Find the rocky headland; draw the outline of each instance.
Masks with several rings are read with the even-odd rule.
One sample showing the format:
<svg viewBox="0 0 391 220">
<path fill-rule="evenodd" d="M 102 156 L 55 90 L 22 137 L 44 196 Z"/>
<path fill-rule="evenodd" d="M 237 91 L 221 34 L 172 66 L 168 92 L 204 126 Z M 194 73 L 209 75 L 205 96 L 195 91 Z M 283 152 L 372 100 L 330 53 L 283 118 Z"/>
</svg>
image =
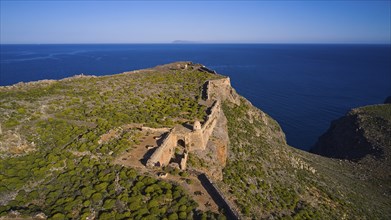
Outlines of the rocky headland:
<svg viewBox="0 0 391 220">
<path fill-rule="evenodd" d="M 27 83 L 0 88 L 0 157 L 0 218 L 4 218 L 93 219 L 222 219 L 226 218 L 259 219 L 391 219 L 389 168 L 390 132 L 390 104 L 370 106 L 353 110 L 346 116 L 334 122 L 312 150 L 315 154 L 299 150 L 287 145 L 283 131 L 277 122 L 237 93 L 230 85 L 229 79 L 202 65 L 189 62 L 179 62 L 148 69 L 101 77 L 74 77 L 64 80 Z M 167 152 L 163 154 L 154 153 L 160 151 Z"/>
</svg>

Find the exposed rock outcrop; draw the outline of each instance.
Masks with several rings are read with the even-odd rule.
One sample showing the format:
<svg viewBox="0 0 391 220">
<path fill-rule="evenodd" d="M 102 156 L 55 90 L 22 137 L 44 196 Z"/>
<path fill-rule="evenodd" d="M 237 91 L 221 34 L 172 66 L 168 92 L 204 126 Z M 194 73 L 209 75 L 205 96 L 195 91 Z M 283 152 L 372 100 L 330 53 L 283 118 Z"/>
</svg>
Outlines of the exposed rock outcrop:
<svg viewBox="0 0 391 220">
<path fill-rule="evenodd" d="M 347 159 L 357 161 L 368 155 L 371 155 L 379 159 L 384 158 L 390 150 L 391 146 L 391 139 L 389 136 L 391 133 L 391 126 L 390 115 L 386 112 L 390 110 L 391 105 L 382 105 L 370 106 L 354 109 L 344 116 L 337 120 L 333 121 L 330 127 L 326 133 L 320 137 L 318 141 L 310 151 L 324 156 L 343 159 Z"/>
<path fill-rule="evenodd" d="M 333 122 L 327 132 L 321 136 L 311 152 L 328 157 L 350 160 L 357 163 L 356 172 L 361 174 L 364 179 L 376 179 L 379 181 L 387 182 L 391 181 L 391 176 L 388 174 L 391 169 L 391 104 L 383 104 L 358 108 L 351 111 L 345 116 Z"/>
<path fill-rule="evenodd" d="M 202 172 L 207 174 L 208 176 L 214 180 L 222 180 L 223 176 L 222 171 L 226 164 L 228 156 L 229 137 L 228 134 L 227 120 L 225 116 L 223 111 L 220 111 L 216 119 L 217 122 L 214 128 L 210 139 L 208 142 L 205 150 L 199 150 L 193 151 L 197 158 L 201 158 L 205 166 L 200 166 L 192 167 Z"/>
<path fill-rule="evenodd" d="M 226 100 L 230 102 L 234 103 L 238 105 L 240 104 L 240 100 L 238 95 L 234 89 L 232 88 L 229 77 L 226 77 L 226 78 L 214 80 L 210 80 L 208 81 L 204 84 L 203 89 L 202 95 L 204 99 L 212 99 L 224 101 Z"/>
<path fill-rule="evenodd" d="M 19 132 L 15 131 L 8 130 L 3 132 L 4 133 L 0 133 L 1 137 L 0 142 L 0 159 L 1 157 L 14 156 L 19 156 L 33 151 L 36 150 L 34 141 L 30 143 L 26 141 L 26 140 Z"/>
<path fill-rule="evenodd" d="M 327 132 L 320 137 L 314 147 L 309 151 L 311 152 L 325 156 L 330 157 L 342 159 L 358 160 L 369 154 L 380 156 L 382 153 L 380 149 L 373 148 L 367 139 L 365 138 L 363 129 L 360 125 L 360 120 L 357 114 L 350 112 L 350 113 L 332 122 L 330 127 Z"/>
</svg>

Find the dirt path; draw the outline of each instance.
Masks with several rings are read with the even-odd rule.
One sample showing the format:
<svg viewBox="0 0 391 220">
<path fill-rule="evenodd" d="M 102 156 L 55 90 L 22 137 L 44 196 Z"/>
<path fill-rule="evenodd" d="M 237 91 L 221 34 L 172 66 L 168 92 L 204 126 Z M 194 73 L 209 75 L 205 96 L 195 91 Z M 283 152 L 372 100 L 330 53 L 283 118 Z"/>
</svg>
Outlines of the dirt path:
<svg viewBox="0 0 391 220">
<path fill-rule="evenodd" d="M 175 175 L 168 174 L 168 175 L 165 179 L 176 183 L 184 188 L 189 194 L 199 205 L 198 209 L 202 210 L 203 211 L 207 211 L 209 210 L 213 212 L 218 212 L 219 207 L 218 206 L 203 186 L 197 176 L 191 175 L 187 176 L 186 178 Z M 188 184 L 185 179 L 190 179 L 192 184 Z"/>
<path fill-rule="evenodd" d="M 140 144 L 128 150 L 123 154 L 118 156 L 114 161 L 115 164 L 120 164 L 126 166 L 147 170 L 145 166 L 146 161 L 149 157 L 154 151 L 158 145 L 158 141 L 157 137 L 160 137 L 163 133 L 159 132 L 155 132 L 153 133 L 144 133 L 141 139 L 142 140 Z M 151 149 L 146 148 L 149 146 L 152 147 L 156 147 Z"/>
</svg>

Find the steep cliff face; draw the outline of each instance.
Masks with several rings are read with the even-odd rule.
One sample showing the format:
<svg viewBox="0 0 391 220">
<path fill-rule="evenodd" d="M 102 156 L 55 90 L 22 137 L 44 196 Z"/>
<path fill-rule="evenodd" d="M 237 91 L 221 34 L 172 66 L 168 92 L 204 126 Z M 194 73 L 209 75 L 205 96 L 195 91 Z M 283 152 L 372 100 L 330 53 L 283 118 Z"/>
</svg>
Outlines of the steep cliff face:
<svg viewBox="0 0 391 220">
<path fill-rule="evenodd" d="M 302 151 L 291 147 L 286 144 L 284 135 L 278 123 L 242 97 L 240 106 L 228 101 L 224 103 L 223 109 L 228 121 L 228 130 L 230 142 L 227 164 L 223 172 L 223 181 L 219 183 L 220 187 L 244 219 L 296 218 L 303 219 L 384 219 L 391 217 L 390 202 L 390 189 L 389 174 L 383 172 L 376 175 L 368 175 L 374 167 L 369 168 L 363 164 L 358 164 L 345 160 L 340 160 L 328 158 Z M 375 166 L 384 168 L 384 161 L 387 154 L 380 154 L 381 150 L 378 146 L 389 143 L 385 136 L 391 126 L 386 124 L 377 117 L 375 121 L 367 117 L 362 120 L 365 125 L 372 124 L 371 129 L 379 129 L 380 124 L 382 133 L 357 129 L 364 126 L 350 123 L 355 117 L 344 120 L 345 127 L 337 131 L 345 131 L 340 138 L 348 135 L 352 135 L 351 141 L 367 146 L 369 137 L 377 141 L 375 147 L 369 151 L 374 153 L 373 161 L 377 161 Z M 383 114 L 385 109 L 378 109 L 378 113 Z M 384 158 L 379 160 L 376 156 Z M 350 131 L 346 131 L 348 127 Z"/>
<path fill-rule="evenodd" d="M 360 116 L 356 111 L 351 111 L 345 116 L 333 121 L 330 127 L 325 134 L 321 136 L 315 145 L 311 150 L 311 152 L 328 157 L 343 159 L 355 160 L 356 161 L 361 159 L 367 155 L 372 155 L 378 157 L 383 153 L 381 149 L 370 143 L 370 140 L 365 136 L 365 132 L 362 126 L 362 120 Z"/>
<path fill-rule="evenodd" d="M 228 155 L 229 139 L 227 125 L 227 120 L 223 112 L 224 111 L 220 111 L 217 117 L 217 122 L 212 134 L 206 146 L 205 150 L 197 150 L 190 154 L 189 164 L 189 168 L 197 170 L 207 174 L 211 179 L 216 180 L 222 180 L 223 176 L 223 172 L 222 171 L 226 164 L 227 159 Z"/>
<path fill-rule="evenodd" d="M 333 122 L 327 132 L 321 136 L 315 146 L 311 151 L 317 154 L 329 157 L 344 159 L 351 161 L 353 169 L 351 174 L 357 176 L 360 182 L 364 181 L 371 185 L 366 189 L 369 191 L 375 190 L 389 200 L 391 189 L 391 177 L 390 173 L 391 167 L 391 104 L 384 104 L 382 105 L 375 105 L 362 107 L 354 109 L 345 116 Z"/>
<path fill-rule="evenodd" d="M 321 136 L 311 151 L 320 155 L 336 158 L 352 160 L 352 161 L 364 163 L 370 161 L 382 161 L 383 164 L 390 164 L 391 146 L 391 104 L 383 104 L 363 107 L 354 109 L 339 119 L 333 122 L 327 132 Z"/>
</svg>

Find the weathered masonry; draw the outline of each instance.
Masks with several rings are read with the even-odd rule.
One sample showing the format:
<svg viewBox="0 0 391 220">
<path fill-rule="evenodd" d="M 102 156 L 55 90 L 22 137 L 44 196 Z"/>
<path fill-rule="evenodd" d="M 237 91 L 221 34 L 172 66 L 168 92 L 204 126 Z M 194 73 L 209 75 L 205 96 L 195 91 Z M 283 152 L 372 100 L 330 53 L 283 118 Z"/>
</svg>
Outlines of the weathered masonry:
<svg viewBox="0 0 391 220">
<path fill-rule="evenodd" d="M 210 137 L 212 134 L 215 127 L 221 111 L 221 101 L 228 100 L 234 103 L 240 104 L 238 96 L 236 96 L 230 83 L 230 79 L 227 77 L 222 79 L 210 80 L 205 83 L 203 87 L 202 96 L 205 101 L 210 107 L 207 112 L 208 114 L 204 123 L 202 125 L 199 121 L 195 121 L 192 128 L 189 128 L 179 124 L 169 131 L 162 143 L 155 151 L 149 159 L 146 165 L 149 167 L 159 166 L 158 167 L 166 166 L 173 162 L 173 164 L 178 164 L 179 168 L 183 170 L 186 169 L 186 165 L 189 152 L 196 150 L 205 150 Z"/>
<path fill-rule="evenodd" d="M 178 125 L 171 130 L 166 137 L 160 146 L 156 150 L 148 161 L 147 164 L 148 167 L 159 166 L 166 166 L 170 163 L 172 159 L 179 164 L 179 169 L 186 169 L 186 165 L 188 154 L 188 152 L 196 150 L 205 150 L 209 139 L 217 122 L 217 119 L 221 109 L 219 100 L 216 100 L 212 105 L 210 109 L 210 113 L 207 117 L 205 123 L 201 125 L 200 121 L 195 121 L 192 129 L 187 128 L 181 125 Z"/>
</svg>

